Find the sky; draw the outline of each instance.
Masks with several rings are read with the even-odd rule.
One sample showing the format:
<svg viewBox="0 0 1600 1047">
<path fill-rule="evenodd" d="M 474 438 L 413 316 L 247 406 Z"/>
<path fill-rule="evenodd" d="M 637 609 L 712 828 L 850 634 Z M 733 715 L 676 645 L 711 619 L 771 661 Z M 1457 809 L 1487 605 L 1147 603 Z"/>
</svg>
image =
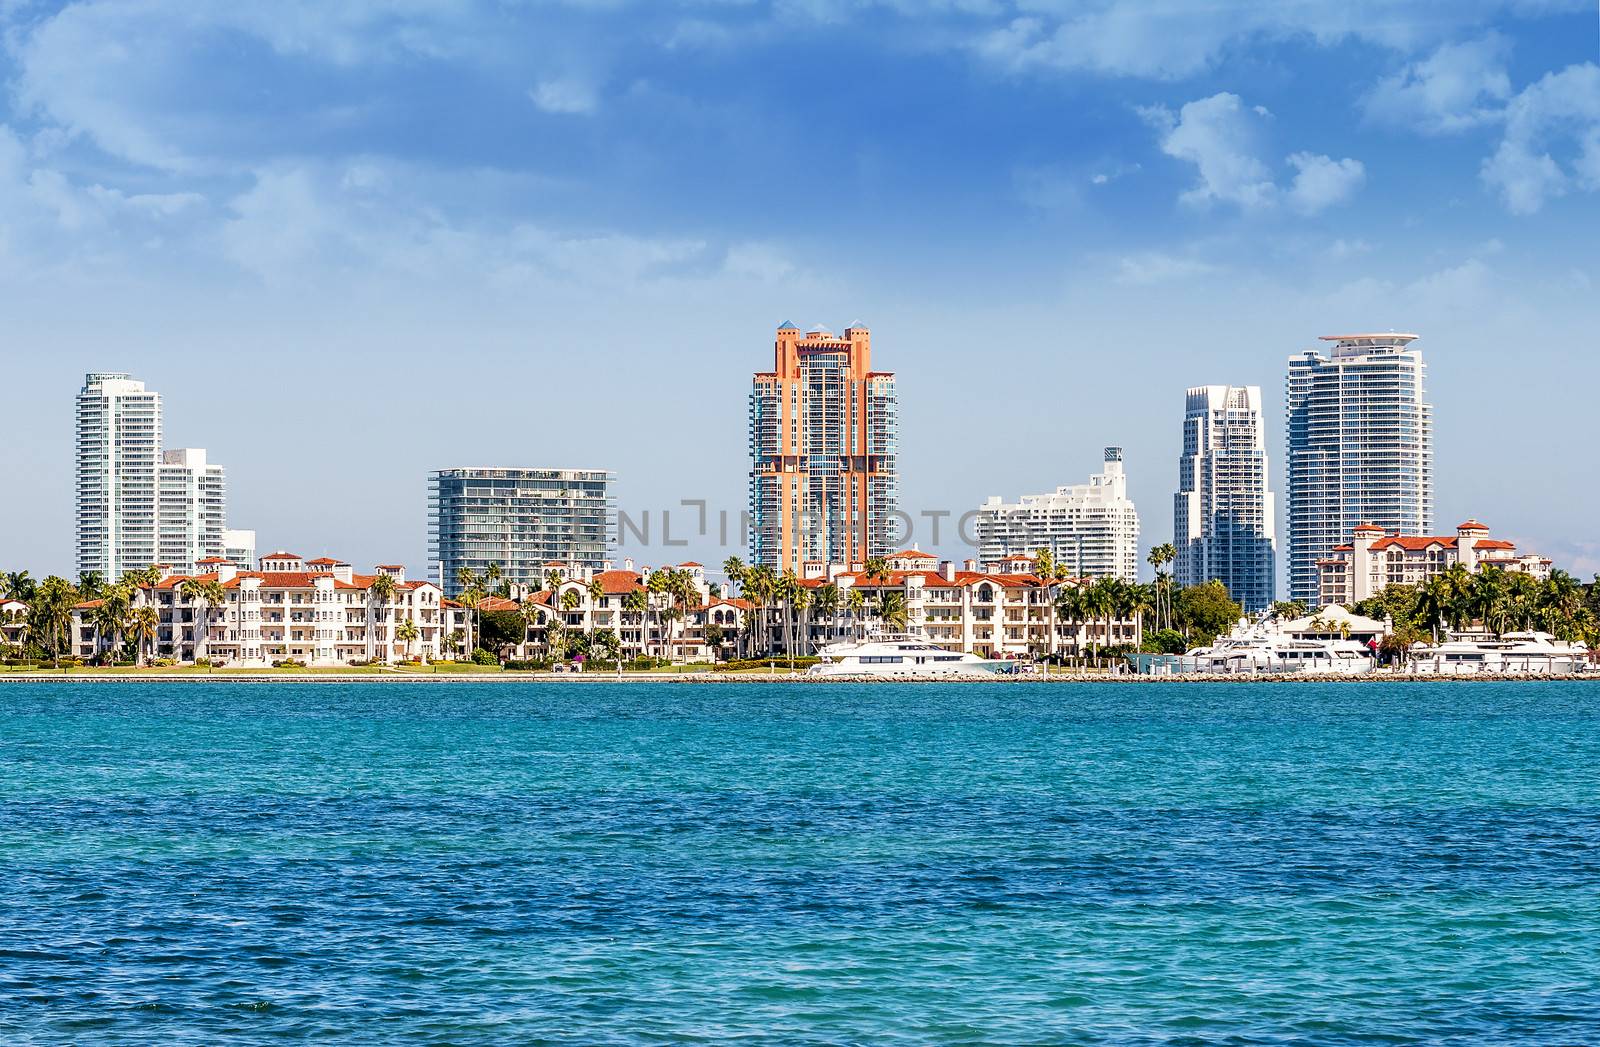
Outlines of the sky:
<svg viewBox="0 0 1600 1047">
<path fill-rule="evenodd" d="M 1123 446 L 1146 546 L 1169 538 L 1185 388 L 1217 382 L 1265 387 L 1275 489 L 1283 489 L 1282 390 L 1286 359 L 1330 332 L 1405 330 L 1421 335 L 1437 417 L 1438 527 L 1472 516 L 1583 577 L 1600 570 L 1595 404 L 1600 382 L 1600 14 L 1594 0 L 281 0 L 83 0 L 71 4 L 0 0 L 5 90 L 0 110 L 0 386 L 5 392 L 0 568 L 72 572 L 72 401 L 86 371 L 129 371 L 165 396 L 167 445 L 204 447 L 229 469 L 230 525 L 257 529 L 262 547 L 424 568 L 428 470 L 478 464 L 614 469 L 619 507 L 653 531 L 624 550 L 644 563 L 724 560 L 717 514 L 745 508 L 749 373 L 769 367 L 777 325 L 871 326 L 875 367 L 899 373 L 902 507 L 916 516 L 1085 481 L 1109 444 Z M 707 536 L 683 499 L 709 504 Z M 949 531 L 922 547 L 962 554 Z M 661 512 L 685 545 L 662 545 Z"/>
</svg>

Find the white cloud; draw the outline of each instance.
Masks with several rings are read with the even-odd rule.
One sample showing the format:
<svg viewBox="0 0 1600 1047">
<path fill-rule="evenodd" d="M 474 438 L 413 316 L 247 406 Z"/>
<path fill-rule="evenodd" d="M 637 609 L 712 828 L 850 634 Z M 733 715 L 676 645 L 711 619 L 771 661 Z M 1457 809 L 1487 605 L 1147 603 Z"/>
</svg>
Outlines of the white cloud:
<svg viewBox="0 0 1600 1047">
<path fill-rule="evenodd" d="M 1349 158 L 1336 161 L 1327 156 L 1302 152 L 1289 155 L 1287 161 L 1297 172 L 1286 196 L 1289 206 L 1303 214 L 1315 214 L 1329 207 L 1346 202 L 1354 196 L 1365 180 L 1365 167 L 1360 161 Z"/>
<path fill-rule="evenodd" d="M 1506 207 L 1516 215 L 1538 212 L 1548 200 L 1575 190 L 1600 191 L 1600 67 L 1586 62 L 1547 75 L 1512 98 L 1506 109 L 1504 135 L 1494 154 L 1484 161 L 1480 175 L 1488 186 L 1499 193 Z"/>
<path fill-rule="evenodd" d="M 1277 190 L 1266 166 L 1259 158 L 1259 135 L 1256 124 L 1261 116 L 1245 108 L 1237 94 L 1222 93 L 1185 104 L 1176 116 L 1164 109 L 1144 110 L 1145 118 L 1162 131 L 1161 149 L 1168 155 L 1195 164 L 1200 182 L 1181 196 L 1182 201 L 1199 206 L 1222 201 L 1249 210 L 1270 205 Z"/>
<path fill-rule="evenodd" d="M 1197 207 L 1226 202 L 1248 212 L 1272 209 L 1281 202 L 1299 213 L 1310 215 L 1350 199 L 1365 181 L 1364 164 L 1352 158 L 1336 160 L 1324 155 L 1298 151 L 1285 159 L 1297 172 L 1288 190 L 1280 188 L 1262 157 L 1262 126 L 1272 115 L 1261 106 L 1247 108 L 1236 94 L 1222 93 L 1185 104 L 1176 115 L 1162 106 L 1141 110 L 1143 117 L 1158 130 L 1163 153 L 1196 165 L 1199 182 L 1180 196 L 1180 201 Z"/>
<path fill-rule="evenodd" d="M 1444 43 L 1433 54 L 1380 81 L 1361 103 L 1369 121 L 1434 134 L 1455 133 L 1499 119 L 1503 104 L 1513 92 L 1506 66 L 1510 42 L 1495 32 L 1475 41 Z"/>
<path fill-rule="evenodd" d="M 586 115 L 594 112 L 599 104 L 594 87 L 580 81 L 571 79 L 543 81 L 529 92 L 529 96 L 538 108 L 547 113 L 563 115 Z"/>
</svg>

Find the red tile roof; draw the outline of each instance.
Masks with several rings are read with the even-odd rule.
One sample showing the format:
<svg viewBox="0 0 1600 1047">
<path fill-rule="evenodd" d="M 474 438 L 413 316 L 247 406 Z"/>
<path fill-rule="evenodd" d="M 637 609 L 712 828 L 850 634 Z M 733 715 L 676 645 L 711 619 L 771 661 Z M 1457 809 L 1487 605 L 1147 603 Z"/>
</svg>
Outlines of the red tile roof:
<svg viewBox="0 0 1600 1047">
<path fill-rule="evenodd" d="M 308 561 L 309 564 L 326 566 L 339 565 L 346 565 L 345 561 L 327 557 L 322 557 Z"/>
<path fill-rule="evenodd" d="M 1470 518 L 1467 521 L 1458 525 L 1458 530 L 1477 529 L 1488 530 L 1487 526 L 1475 519 Z"/>
<path fill-rule="evenodd" d="M 642 583 L 642 576 L 636 572 L 623 570 L 613 570 L 598 572 L 594 577 L 600 580 L 605 595 L 621 595 L 644 587 Z"/>
<path fill-rule="evenodd" d="M 403 570 L 405 566 L 397 564 L 380 564 L 375 566 L 379 570 L 391 571 L 396 570 Z"/>
<path fill-rule="evenodd" d="M 937 560 L 937 556 L 917 549 L 908 549 L 893 554 L 886 558 L 892 560 L 914 559 L 929 560 Z"/>
</svg>

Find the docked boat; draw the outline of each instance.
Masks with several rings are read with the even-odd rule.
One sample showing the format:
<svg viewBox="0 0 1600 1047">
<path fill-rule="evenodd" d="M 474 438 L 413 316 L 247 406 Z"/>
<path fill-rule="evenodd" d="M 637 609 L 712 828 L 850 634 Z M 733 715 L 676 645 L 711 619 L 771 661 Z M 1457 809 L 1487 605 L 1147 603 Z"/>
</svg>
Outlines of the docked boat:
<svg viewBox="0 0 1600 1047">
<path fill-rule="evenodd" d="M 1411 672 L 1427 675 L 1568 675 L 1590 669 L 1590 655 L 1586 645 L 1557 641 L 1551 634 L 1540 632 L 1518 632 L 1495 638 L 1458 637 L 1437 645 L 1417 644 L 1411 647 L 1409 665 Z"/>
<path fill-rule="evenodd" d="M 831 676 L 907 678 L 930 678 L 995 674 L 1007 663 L 982 659 L 973 654 L 949 651 L 930 642 L 926 638 L 910 634 L 875 634 L 864 640 L 843 642 L 827 646 L 820 651 L 820 663 L 808 669 L 808 675 L 827 677 Z"/>
<path fill-rule="evenodd" d="M 1313 674 L 1358 675 L 1373 672 L 1375 661 L 1369 648 L 1354 640 L 1296 638 L 1264 633 L 1256 636 L 1232 637 L 1191 652 L 1195 671 L 1206 673 L 1251 674 L 1306 673 Z"/>
</svg>

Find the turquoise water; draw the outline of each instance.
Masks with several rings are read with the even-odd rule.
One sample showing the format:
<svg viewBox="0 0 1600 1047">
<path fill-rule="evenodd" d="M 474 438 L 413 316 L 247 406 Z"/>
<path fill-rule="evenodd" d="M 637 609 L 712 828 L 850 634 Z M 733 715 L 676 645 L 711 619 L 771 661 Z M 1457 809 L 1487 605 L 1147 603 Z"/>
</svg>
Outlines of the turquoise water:
<svg viewBox="0 0 1600 1047">
<path fill-rule="evenodd" d="M 318 1037 L 389 1043 L 1484 1043 L 1600 1043 L 1600 686 L 1540 684 L 766 686 L 754 685 L 0 685 L 0 1043 L 262 1043 Z"/>
</svg>

